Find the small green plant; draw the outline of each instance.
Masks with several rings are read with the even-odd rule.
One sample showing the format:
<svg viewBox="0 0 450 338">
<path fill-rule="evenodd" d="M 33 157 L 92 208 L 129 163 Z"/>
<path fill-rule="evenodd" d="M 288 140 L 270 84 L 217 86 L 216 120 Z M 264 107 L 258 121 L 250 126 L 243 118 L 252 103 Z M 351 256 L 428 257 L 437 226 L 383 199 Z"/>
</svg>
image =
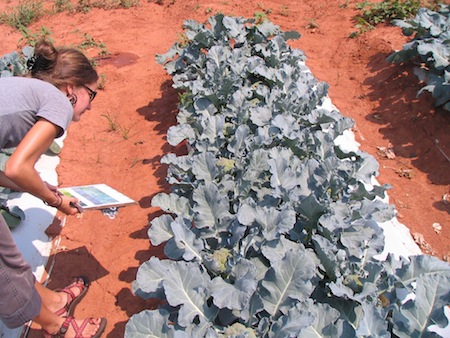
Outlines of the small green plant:
<svg viewBox="0 0 450 338">
<path fill-rule="evenodd" d="M 28 46 L 34 47 L 37 41 L 41 39 L 45 39 L 51 42 L 51 43 L 55 43 L 51 36 L 52 32 L 47 27 L 43 26 L 41 27 L 35 32 L 34 33 L 24 26 L 23 26 L 19 28 L 22 35 L 22 39 L 21 37 L 18 42 L 18 48 L 22 48 L 26 45 L 30 45 Z"/>
<path fill-rule="evenodd" d="M 116 116 L 111 114 L 109 112 L 106 114 L 102 114 L 101 116 L 105 118 L 108 122 L 108 131 L 117 131 L 118 129 L 118 125 L 116 121 Z"/>
<path fill-rule="evenodd" d="M 374 26 L 370 24 L 362 18 L 361 17 L 357 17 L 356 20 L 357 24 L 356 25 L 357 31 L 352 32 L 349 36 L 350 38 L 354 38 L 371 30 L 375 28 Z"/>
<path fill-rule="evenodd" d="M 101 73 L 100 75 L 99 73 L 98 89 L 100 90 L 104 90 L 106 86 L 107 78 L 107 76 L 105 74 Z"/>
<path fill-rule="evenodd" d="M 0 14 L 0 23 L 6 24 L 10 26 L 18 29 L 29 26 L 31 23 L 35 22 L 42 17 L 46 13 L 42 6 L 42 1 L 32 0 L 26 0 L 24 1 L 20 1 L 18 5 L 12 12 L 8 13 L 5 12 Z"/>
<path fill-rule="evenodd" d="M 349 3 L 349 0 L 346 0 L 344 3 L 339 5 L 340 10 L 341 9 L 344 9 L 348 7 Z"/>
<path fill-rule="evenodd" d="M 258 8 L 259 8 L 266 14 L 268 15 L 271 14 L 272 10 L 270 8 L 266 8 L 262 5 L 264 4 L 259 3 L 257 4 Z"/>
<path fill-rule="evenodd" d="M 190 92 L 180 92 L 178 93 L 180 104 L 184 106 L 188 106 L 192 104 L 193 102 L 192 97 L 192 93 Z"/>
<path fill-rule="evenodd" d="M 185 46 L 189 43 L 189 39 L 185 33 L 180 33 L 179 36 L 178 42 L 180 46 L 180 47 L 184 47 Z"/>
<path fill-rule="evenodd" d="M 255 23 L 258 24 L 259 24 L 267 20 L 267 14 L 264 12 L 256 12 L 254 13 Z"/>
<path fill-rule="evenodd" d="M 90 0 L 78 0 L 76 6 L 72 7 L 72 12 L 76 12 L 87 13 L 92 9 L 92 5 Z"/>
<path fill-rule="evenodd" d="M 357 3 L 356 8 L 362 11 L 361 17 L 369 24 L 375 26 L 380 23 L 397 19 L 403 19 L 411 17 L 415 15 L 420 7 L 420 0 L 387 0 L 377 3 L 373 3 L 366 1 L 362 3 Z"/>
<path fill-rule="evenodd" d="M 128 8 L 136 7 L 140 6 L 140 1 L 138 0 L 119 0 L 118 7 L 121 8 L 130 9 Z"/>
<path fill-rule="evenodd" d="M 318 23 L 317 23 L 315 18 L 310 18 L 306 26 L 307 29 L 315 29 L 319 28 L 319 27 Z"/>
<path fill-rule="evenodd" d="M 99 51 L 98 50 L 98 55 L 103 56 L 110 54 L 105 43 L 100 41 L 100 42 L 95 40 L 90 34 L 86 33 L 83 34 L 84 39 L 80 44 L 76 47 L 84 50 L 92 47 L 96 47 Z"/>
<path fill-rule="evenodd" d="M 65 11 L 69 12 L 72 10 L 73 6 L 73 4 L 69 1 L 71 0 L 55 0 L 53 7 L 53 11 L 56 13 L 58 13 L 65 12 Z"/>
<path fill-rule="evenodd" d="M 433 8 L 437 6 L 437 1 L 405 0 L 387 0 L 375 3 L 365 0 L 356 4 L 356 7 L 361 13 L 355 17 L 356 25 L 358 29 L 356 32 L 352 32 L 349 37 L 353 38 L 359 35 L 374 29 L 375 26 L 381 23 L 388 22 L 399 19 L 401 20 L 411 18 L 415 16 L 422 5 L 429 8 Z"/>
<path fill-rule="evenodd" d="M 130 131 L 132 127 L 133 126 L 126 126 L 128 127 L 123 126 L 119 126 L 120 132 L 121 130 L 122 137 L 126 140 L 128 140 L 130 136 Z"/>
<path fill-rule="evenodd" d="M 107 47 L 105 43 L 104 42 L 100 42 L 98 46 L 96 46 L 100 49 L 99 50 L 98 54 L 101 56 L 105 56 L 111 53 L 107 50 Z"/>
<path fill-rule="evenodd" d="M 83 49 L 87 49 L 91 47 L 95 47 L 99 44 L 98 43 L 90 34 L 86 33 L 83 34 L 84 39 L 78 46 L 78 48 Z"/>
</svg>

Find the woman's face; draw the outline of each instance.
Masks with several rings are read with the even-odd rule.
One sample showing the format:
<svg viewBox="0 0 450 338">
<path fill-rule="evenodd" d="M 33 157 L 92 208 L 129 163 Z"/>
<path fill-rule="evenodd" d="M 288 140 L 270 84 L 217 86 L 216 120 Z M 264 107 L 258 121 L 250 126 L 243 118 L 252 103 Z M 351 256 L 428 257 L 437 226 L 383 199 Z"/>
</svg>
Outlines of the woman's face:
<svg viewBox="0 0 450 338">
<path fill-rule="evenodd" d="M 77 100 L 74 106 L 74 113 L 72 121 L 79 121 L 84 112 L 91 109 L 91 103 L 95 97 L 97 88 L 98 88 L 98 83 L 92 83 L 75 87 L 73 91 L 77 98 Z"/>
</svg>

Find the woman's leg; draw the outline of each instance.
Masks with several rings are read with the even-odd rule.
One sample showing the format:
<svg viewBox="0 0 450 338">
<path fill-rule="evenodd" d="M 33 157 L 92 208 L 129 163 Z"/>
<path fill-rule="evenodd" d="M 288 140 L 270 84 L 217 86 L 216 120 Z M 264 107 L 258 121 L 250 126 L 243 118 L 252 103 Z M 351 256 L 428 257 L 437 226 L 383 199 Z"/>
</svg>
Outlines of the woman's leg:
<svg viewBox="0 0 450 338">
<path fill-rule="evenodd" d="M 31 320 L 42 326 L 45 331 L 54 334 L 58 332 L 65 319 L 60 317 L 52 313 L 63 306 L 67 300 L 64 296 L 59 293 L 52 291 L 37 283 L 29 265 L 24 260 L 13 239 L 9 229 L 1 214 L 0 217 L 0 318 L 8 328 L 14 328 L 19 327 Z M 100 325 L 101 319 L 94 319 L 92 324 L 88 324 L 84 330 L 84 337 L 89 337 L 95 334 L 98 330 Z M 70 325 L 65 337 L 67 338 L 76 337 L 73 329 Z M 81 325 L 82 320 L 77 320 L 77 324 Z"/>
<path fill-rule="evenodd" d="M 41 307 L 41 299 L 34 285 L 35 279 L 30 266 L 26 263 L 17 247 L 9 229 L 3 217 L 0 214 L 0 318 L 8 328 L 14 328 L 19 327 L 38 315 Z"/>
<path fill-rule="evenodd" d="M 61 317 L 65 317 L 72 314 L 75 307 L 78 303 L 84 296 L 87 291 L 88 285 L 83 277 L 76 277 L 73 283 L 67 286 L 63 289 L 58 290 L 54 291 L 49 289 L 41 284 L 36 282 L 35 285 L 36 288 L 41 297 L 43 304 L 51 311 Z"/>
</svg>

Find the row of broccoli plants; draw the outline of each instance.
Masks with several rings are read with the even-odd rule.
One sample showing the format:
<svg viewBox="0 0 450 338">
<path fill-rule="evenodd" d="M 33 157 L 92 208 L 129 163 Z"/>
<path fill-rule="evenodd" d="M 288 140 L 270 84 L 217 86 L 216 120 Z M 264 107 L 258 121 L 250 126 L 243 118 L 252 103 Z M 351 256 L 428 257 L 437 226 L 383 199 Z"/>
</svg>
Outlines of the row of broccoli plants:
<svg viewBox="0 0 450 338">
<path fill-rule="evenodd" d="M 158 56 L 158 60 L 173 77 L 174 87 L 182 93 L 176 124 L 168 130 L 167 139 L 172 146 L 186 145 L 185 155 L 168 154 L 160 161 L 168 165 L 167 181 L 171 184 L 171 193 L 159 193 L 151 203 L 166 212 L 152 221 L 148 232 L 152 245 L 164 245 L 165 258 L 153 257 L 139 267 L 132 292 L 146 299 L 161 299 L 161 307 L 133 315 L 126 326 L 125 337 L 342 337 L 433 336 L 430 326 L 447 326 L 444 308 L 450 301 L 450 265 L 433 257 L 424 255 L 396 258 L 390 254 L 380 259 L 384 246 L 384 235 L 379 223 L 392 219 L 396 210 L 383 199 L 387 186 L 372 185 L 378 169 L 377 160 L 356 148 L 351 150 L 336 146 L 352 125 L 352 120 L 341 115 L 327 100 L 327 85 L 316 80 L 304 63 L 305 57 L 301 51 L 290 48 L 286 41 L 300 36 L 295 32 L 284 32 L 268 21 L 257 25 L 253 20 L 216 15 L 204 25 L 191 20 L 185 22 L 186 41 L 183 45 L 176 43 L 166 54 Z"/>
<path fill-rule="evenodd" d="M 168 130 L 167 139 L 173 147 L 185 143 L 187 147 L 186 155 L 167 154 L 161 161 L 169 166 L 167 178 L 172 187 L 170 193 L 160 193 L 153 198 L 152 204 L 167 212 L 152 221 L 148 234 L 153 245 L 164 245 L 165 259 L 153 257 L 139 268 L 132 290 L 141 297 L 161 299 L 159 309 L 144 311 L 131 317 L 126 327 L 125 337 L 270 337 L 433 336 L 430 326 L 447 326 L 444 309 L 450 302 L 450 265 L 433 257 L 424 255 L 396 259 L 392 255 L 379 259 L 384 247 L 383 231 L 378 223 L 392 219 L 395 210 L 383 200 L 387 186 L 371 185 L 379 165 L 374 158 L 359 150 L 347 151 L 337 146 L 338 141 L 352 125 L 352 121 L 342 115 L 327 102 L 327 85 L 316 80 L 305 65 L 303 52 L 288 47 L 286 39 L 299 37 L 297 32 L 283 32 L 269 21 L 256 26 L 252 20 L 218 15 L 210 18 L 208 26 L 192 21 L 185 21 L 187 44 L 177 44 L 157 59 L 173 77 L 174 87 L 182 92 L 177 124 Z"/>
<path fill-rule="evenodd" d="M 442 106 L 445 110 L 450 111 L 450 5 L 441 4 L 439 11 L 433 11 L 422 7 L 418 12 L 415 18 L 408 20 L 393 20 L 393 23 L 402 28 L 403 34 L 407 36 L 415 35 L 412 40 L 403 46 L 403 49 L 392 54 L 388 57 L 388 61 L 401 63 L 406 62 L 412 62 L 416 64 L 414 71 L 419 80 L 426 84 L 418 93 L 418 95 L 424 91 L 428 91 L 433 95 L 435 107 Z"/>
</svg>

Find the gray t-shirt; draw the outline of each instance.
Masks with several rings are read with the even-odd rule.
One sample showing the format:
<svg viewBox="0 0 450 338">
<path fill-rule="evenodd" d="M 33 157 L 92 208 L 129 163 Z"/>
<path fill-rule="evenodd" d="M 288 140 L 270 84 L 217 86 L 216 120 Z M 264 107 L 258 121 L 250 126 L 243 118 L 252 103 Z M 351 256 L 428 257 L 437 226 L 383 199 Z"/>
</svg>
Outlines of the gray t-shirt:
<svg viewBox="0 0 450 338">
<path fill-rule="evenodd" d="M 73 108 L 67 97 L 57 88 L 51 84 L 37 79 L 20 77 L 15 76 L 13 77 L 0 77 L 0 149 L 16 147 L 39 118 L 43 118 L 60 127 L 61 130 L 57 137 L 61 136 L 67 128 L 73 117 Z"/>
</svg>

